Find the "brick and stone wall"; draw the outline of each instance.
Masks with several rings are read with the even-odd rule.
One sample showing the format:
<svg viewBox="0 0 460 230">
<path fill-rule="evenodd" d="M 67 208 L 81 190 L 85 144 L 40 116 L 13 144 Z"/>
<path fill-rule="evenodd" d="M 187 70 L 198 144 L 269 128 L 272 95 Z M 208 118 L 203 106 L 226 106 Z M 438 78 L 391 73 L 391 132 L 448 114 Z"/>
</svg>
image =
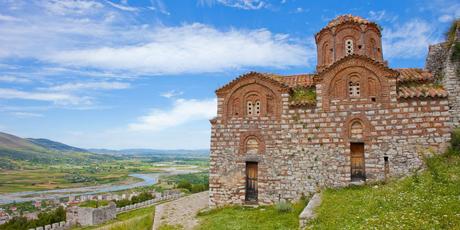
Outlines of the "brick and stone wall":
<svg viewBox="0 0 460 230">
<path fill-rule="evenodd" d="M 86 226 L 97 225 L 116 218 L 117 210 L 115 203 L 111 202 L 108 206 L 105 206 L 97 208 L 81 207 L 75 206 L 68 209 L 66 214 L 66 218 L 68 222 L 82 226 Z"/>
<path fill-rule="evenodd" d="M 282 94 L 283 113 L 280 120 L 263 118 L 245 118 L 231 119 L 224 123 L 217 118 L 212 128 L 212 134 L 210 184 L 210 201 L 211 205 L 228 204 L 241 204 L 245 202 L 245 161 L 256 161 L 259 165 L 258 187 L 259 191 L 259 203 L 268 204 L 275 202 L 279 199 L 299 199 L 301 195 L 315 192 L 320 187 L 334 187 L 345 186 L 350 183 L 350 147 L 346 135 L 348 122 L 356 118 L 365 122 L 365 155 L 366 175 L 368 180 L 384 180 L 384 156 L 389 158 L 390 177 L 404 175 L 422 166 L 421 155 L 430 150 L 436 151 L 449 141 L 449 120 L 448 103 L 446 99 L 426 100 L 410 100 L 400 101 L 389 107 L 376 103 L 340 105 L 328 112 L 324 112 L 317 108 L 289 108 L 289 94 Z M 262 137 L 266 152 L 247 154 L 239 152 L 241 136 L 246 133 L 257 133 Z M 223 105 L 223 99 L 219 98 L 219 105 Z"/>
</svg>

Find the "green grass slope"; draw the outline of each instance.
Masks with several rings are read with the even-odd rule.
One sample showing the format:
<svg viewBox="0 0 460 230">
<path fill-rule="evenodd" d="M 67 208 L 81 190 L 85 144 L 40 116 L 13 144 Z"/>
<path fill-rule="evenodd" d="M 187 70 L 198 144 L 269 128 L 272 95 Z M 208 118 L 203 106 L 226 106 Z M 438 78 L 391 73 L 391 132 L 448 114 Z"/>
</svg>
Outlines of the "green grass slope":
<svg viewBox="0 0 460 230">
<path fill-rule="evenodd" d="M 49 150 L 63 151 L 68 152 L 89 152 L 87 150 L 71 146 L 58 142 L 47 139 L 41 138 L 35 139 L 37 138 L 28 138 L 26 139 L 34 144 L 35 144 L 45 148 Z"/>
<path fill-rule="evenodd" d="M 62 163 L 79 164 L 87 162 L 91 162 L 105 160 L 110 160 L 114 158 L 106 155 L 101 155 L 88 152 L 84 150 L 80 151 L 81 149 L 45 139 L 26 139 L 9 134 L 0 132 L 0 162 L 0 169 L 14 169 L 18 168 L 21 162 L 30 163 L 46 164 L 55 163 Z"/>
<path fill-rule="evenodd" d="M 298 203 L 294 204 L 292 210 L 283 212 L 276 208 L 276 206 L 263 206 L 258 208 L 238 207 L 239 206 L 231 207 L 227 207 L 213 210 L 199 215 L 200 223 L 198 230 L 206 230 L 210 229 L 217 230 L 265 230 L 276 229 L 281 230 L 298 229 L 298 217 L 305 206 L 306 200 L 302 200 Z"/>
<path fill-rule="evenodd" d="M 96 226 L 72 228 L 72 230 L 132 230 L 151 230 L 152 228 L 154 214 L 155 210 L 155 206 L 149 206 L 151 207 L 142 208 L 135 210 L 123 213 L 117 215 L 116 219 L 110 221 L 101 225 Z"/>
<path fill-rule="evenodd" d="M 324 192 L 322 205 L 317 208 L 318 216 L 307 229 L 460 229 L 460 155 L 450 150 L 450 154 L 432 157 L 426 160 L 427 170 L 423 172 L 398 181 L 394 181 L 384 185 L 355 186 L 337 190 L 329 189 Z"/>
<path fill-rule="evenodd" d="M 45 151 L 46 149 L 31 142 L 26 139 L 22 138 L 9 134 L 1 132 L 0 133 L 0 147 L 4 148 L 5 149 L 17 149 L 22 150 L 41 151 Z"/>
</svg>

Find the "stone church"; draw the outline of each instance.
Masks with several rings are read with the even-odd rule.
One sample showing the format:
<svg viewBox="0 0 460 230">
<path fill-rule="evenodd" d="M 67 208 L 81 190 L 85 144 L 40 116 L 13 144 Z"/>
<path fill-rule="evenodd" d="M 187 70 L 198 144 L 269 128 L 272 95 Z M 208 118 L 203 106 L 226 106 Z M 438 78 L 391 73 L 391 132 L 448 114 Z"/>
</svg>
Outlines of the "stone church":
<svg viewBox="0 0 460 230">
<path fill-rule="evenodd" d="M 441 151 L 449 140 L 452 123 L 452 107 L 449 103 L 449 92 L 430 70 L 415 68 L 392 69 L 383 58 L 380 26 L 358 16 L 342 15 L 331 21 L 315 35 L 317 50 L 317 65 L 315 73 L 284 76 L 270 73 L 251 72 L 243 75 L 216 90 L 218 100 L 217 117 L 212 119 L 210 177 L 210 205 L 254 203 L 271 204 L 281 199 L 296 200 L 304 194 L 311 194 L 323 187 L 340 187 L 365 181 L 383 180 L 388 177 L 405 175 L 423 166 L 422 155 Z"/>
</svg>

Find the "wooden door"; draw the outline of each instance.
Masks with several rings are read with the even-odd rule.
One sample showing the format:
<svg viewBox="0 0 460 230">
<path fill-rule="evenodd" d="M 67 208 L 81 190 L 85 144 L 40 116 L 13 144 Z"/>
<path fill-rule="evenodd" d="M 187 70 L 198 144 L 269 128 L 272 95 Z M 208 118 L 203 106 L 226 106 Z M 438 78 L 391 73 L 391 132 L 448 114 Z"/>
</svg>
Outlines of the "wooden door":
<svg viewBox="0 0 460 230">
<path fill-rule="evenodd" d="M 258 164 L 255 162 L 246 162 L 246 201 L 257 201 L 258 193 Z"/>
<path fill-rule="evenodd" d="M 350 144 L 351 156 L 351 180 L 354 181 L 361 180 L 365 180 L 365 173 L 364 152 L 364 143 L 352 143 Z"/>
</svg>

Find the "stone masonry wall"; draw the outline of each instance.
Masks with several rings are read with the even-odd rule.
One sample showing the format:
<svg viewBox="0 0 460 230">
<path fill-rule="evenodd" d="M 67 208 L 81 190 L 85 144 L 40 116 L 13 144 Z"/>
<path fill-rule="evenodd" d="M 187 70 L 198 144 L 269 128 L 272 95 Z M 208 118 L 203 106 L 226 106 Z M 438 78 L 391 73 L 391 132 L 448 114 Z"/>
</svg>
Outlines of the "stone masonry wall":
<svg viewBox="0 0 460 230">
<path fill-rule="evenodd" d="M 460 127 L 460 78 L 459 74 L 460 70 L 460 60 L 454 60 L 451 58 L 453 50 L 453 43 L 451 47 L 447 47 L 447 43 L 446 42 L 429 46 L 429 51 L 426 62 L 426 68 L 436 75 L 438 76 L 442 76 L 442 82 L 445 88 L 449 94 L 449 104 L 451 116 L 451 120 L 453 127 Z M 460 27 L 457 27 L 456 32 L 456 38 L 454 39 L 456 42 L 460 42 Z"/>
<path fill-rule="evenodd" d="M 107 206 L 97 208 L 81 207 L 76 206 L 72 207 L 67 210 L 66 217 L 67 221 L 74 224 L 78 224 L 81 226 L 88 226 L 100 224 L 112 219 L 116 218 L 117 210 L 115 203 L 112 202 Z"/>
<path fill-rule="evenodd" d="M 260 204 L 270 204 L 280 199 L 297 200 L 304 194 L 314 193 L 318 188 L 347 186 L 350 182 L 350 144 L 347 135 L 349 122 L 356 118 L 365 122 L 365 166 L 367 180 L 380 180 L 384 178 L 384 156 L 389 158 L 389 172 L 391 176 L 401 176 L 422 167 L 421 154 L 446 147 L 441 144 L 448 142 L 450 137 L 448 102 L 446 99 L 419 99 L 398 101 L 394 92 L 392 96 L 392 103 L 386 104 L 365 101 L 358 103 L 339 104 L 332 102 L 329 112 L 322 111 L 319 105 L 308 108 L 290 108 L 289 103 L 289 95 L 285 92 L 282 96 L 282 112 L 281 119 L 263 117 L 231 118 L 226 121 L 222 120 L 222 108 L 218 110 L 218 115 L 212 124 L 210 179 L 210 205 L 241 204 L 245 203 L 245 161 L 258 162 L 258 200 Z M 263 139 L 265 150 L 260 153 L 241 153 L 240 142 L 245 133 L 257 134 Z M 219 108 L 224 104 L 224 98 L 218 98 Z M 316 89 L 321 96 L 321 85 Z M 320 95 L 318 99 L 320 105 L 321 100 Z"/>
</svg>

